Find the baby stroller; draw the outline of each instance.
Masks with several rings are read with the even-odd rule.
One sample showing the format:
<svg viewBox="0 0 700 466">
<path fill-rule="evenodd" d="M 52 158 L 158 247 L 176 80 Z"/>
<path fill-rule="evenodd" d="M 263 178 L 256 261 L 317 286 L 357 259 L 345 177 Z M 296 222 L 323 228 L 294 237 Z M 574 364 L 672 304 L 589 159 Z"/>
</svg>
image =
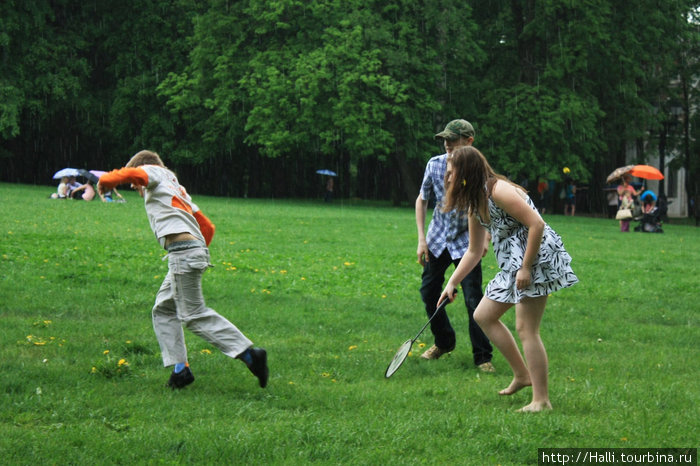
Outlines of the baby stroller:
<svg viewBox="0 0 700 466">
<path fill-rule="evenodd" d="M 649 212 L 643 213 L 640 219 L 640 224 L 634 228 L 634 231 L 639 232 L 659 233 L 663 233 L 661 218 L 661 213 L 658 207 L 653 207 Z"/>
</svg>

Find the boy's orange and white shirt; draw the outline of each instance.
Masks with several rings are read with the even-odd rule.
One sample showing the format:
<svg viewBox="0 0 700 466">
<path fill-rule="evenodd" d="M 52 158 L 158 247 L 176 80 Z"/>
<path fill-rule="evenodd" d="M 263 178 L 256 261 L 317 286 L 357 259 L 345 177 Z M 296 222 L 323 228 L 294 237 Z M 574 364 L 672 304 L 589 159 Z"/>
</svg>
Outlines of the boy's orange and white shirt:
<svg viewBox="0 0 700 466">
<path fill-rule="evenodd" d="M 189 233 L 206 244 L 210 243 L 214 233 L 214 226 L 193 201 L 186 191 L 184 187 L 180 185 L 175 174 L 166 168 L 156 165 L 144 165 L 137 167 L 116 169 L 101 176 L 99 182 L 105 190 L 109 190 L 121 184 L 131 184 L 144 187 L 144 197 L 146 213 L 152 229 L 160 244 L 164 247 L 166 235 L 181 233 Z"/>
</svg>

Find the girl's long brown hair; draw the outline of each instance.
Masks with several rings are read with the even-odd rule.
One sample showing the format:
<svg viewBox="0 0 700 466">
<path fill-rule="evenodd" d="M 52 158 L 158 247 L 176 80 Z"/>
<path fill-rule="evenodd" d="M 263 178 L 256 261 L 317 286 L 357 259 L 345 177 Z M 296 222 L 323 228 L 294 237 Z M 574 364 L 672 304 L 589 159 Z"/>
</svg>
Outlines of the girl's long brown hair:
<svg viewBox="0 0 700 466">
<path fill-rule="evenodd" d="M 496 180 L 504 180 L 522 189 L 520 186 L 516 185 L 503 176 L 495 173 L 482 153 L 473 146 L 461 146 L 454 151 L 448 162 L 451 167 L 446 174 L 445 184 L 446 188 L 446 194 L 443 206 L 443 211 L 448 212 L 454 209 L 461 211 L 466 211 L 470 214 L 477 213 L 484 222 L 491 220 L 488 210 L 488 197 Z"/>
</svg>

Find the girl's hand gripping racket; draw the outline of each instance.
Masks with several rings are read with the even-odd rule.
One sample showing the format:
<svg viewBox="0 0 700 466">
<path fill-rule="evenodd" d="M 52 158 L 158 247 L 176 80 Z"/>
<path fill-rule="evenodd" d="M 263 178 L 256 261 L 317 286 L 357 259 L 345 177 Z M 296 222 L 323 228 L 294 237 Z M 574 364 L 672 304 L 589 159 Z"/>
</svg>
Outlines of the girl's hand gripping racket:
<svg viewBox="0 0 700 466">
<path fill-rule="evenodd" d="M 444 310 L 447 304 L 451 301 L 447 298 L 446 298 L 435 311 L 430 318 L 417 334 L 415 337 L 404 342 L 399 348 L 386 370 L 385 377 L 388 378 L 392 376 L 399 368 L 403 364 L 411 349 L 413 344 L 427 327 L 435 316 L 440 312 Z"/>
</svg>

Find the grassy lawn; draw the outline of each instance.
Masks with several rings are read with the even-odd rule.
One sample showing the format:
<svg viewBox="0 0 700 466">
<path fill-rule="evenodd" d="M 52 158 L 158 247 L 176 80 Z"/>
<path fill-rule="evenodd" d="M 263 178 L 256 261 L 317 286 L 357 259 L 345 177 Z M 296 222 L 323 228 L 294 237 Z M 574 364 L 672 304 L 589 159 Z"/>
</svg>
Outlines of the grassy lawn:
<svg viewBox="0 0 700 466">
<path fill-rule="evenodd" d="M 170 370 L 163 369 L 149 311 L 168 266 L 147 222 L 141 199 L 124 188 L 127 204 L 49 200 L 52 187 L 0 184 L 0 201 L 3 205 L 0 292 L 0 450 L 3 464 L 192 464 L 537 464 L 537 448 L 698 447 L 700 426 L 700 320 L 698 303 L 700 228 L 672 223 L 664 225 L 665 234 L 621 233 L 615 220 L 549 215 L 544 218 L 563 238 L 581 283 L 551 296 L 541 332 L 549 354 L 552 412 L 526 415 L 514 411 L 530 401 L 530 389 L 505 398 L 496 395 L 512 378 L 501 353 L 495 352 L 496 374 L 482 374 L 473 367 L 463 302 L 447 307 L 459 338 L 456 351 L 437 361 L 418 360 L 419 346 L 390 380 L 382 376 L 397 347 L 421 328 L 426 318 L 419 296 L 420 266 L 415 262 L 416 236 L 413 209 L 362 203 L 233 199 L 195 196 L 195 200 L 218 227 L 211 249 L 213 268 L 206 273 L 203 284 L 208 305 L 233 321 L 255 344 L 267 348 L 271 373 L 268 388 L 262 389 L 240 361 L 228 359 L 195 335 L 187 333 L 190 362 L 197 382 L 180 392 L 164 388 Z M 484 261 L 484 280 L 497 273 L 491 252 Z M 418 343 L 432 345 L 429 330 Z M 504 321 L 513 328 L 512 310 Z"/>
</svg>

